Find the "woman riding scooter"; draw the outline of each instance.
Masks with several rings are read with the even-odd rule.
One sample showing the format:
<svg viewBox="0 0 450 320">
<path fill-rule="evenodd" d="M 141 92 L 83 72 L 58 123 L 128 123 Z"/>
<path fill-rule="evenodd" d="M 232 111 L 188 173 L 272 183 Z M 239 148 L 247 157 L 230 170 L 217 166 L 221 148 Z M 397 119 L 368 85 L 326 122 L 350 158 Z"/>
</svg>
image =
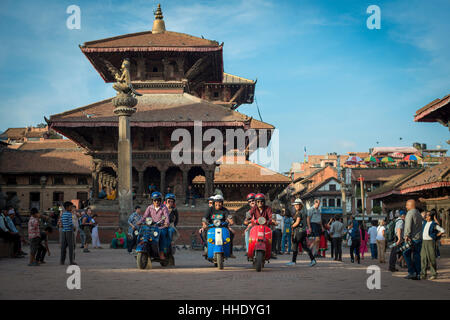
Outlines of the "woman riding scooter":
<svg viewBox="0 0 450 320">
<path fill-rule="evenodd" d="M 163 218 L 165 219 L 163 225 L 159 227 L 160 231 L 159 254 L 161 260 L 165 260 L 165 253 L 167 253 L 170 245 L 171 245 L 171 241 L 168 229 L 170 222 L 169 212 L 166 206 L 162 204 L 162 194 L 159 192 L 153 192 L 151 196 L 153 203 L 152 205 L 148 206 L 142 218 L 139 223 L 140 224 L 144 223 L 147 217 L 151 217 L 153 221 L 160 222 Z"/>
</svg>

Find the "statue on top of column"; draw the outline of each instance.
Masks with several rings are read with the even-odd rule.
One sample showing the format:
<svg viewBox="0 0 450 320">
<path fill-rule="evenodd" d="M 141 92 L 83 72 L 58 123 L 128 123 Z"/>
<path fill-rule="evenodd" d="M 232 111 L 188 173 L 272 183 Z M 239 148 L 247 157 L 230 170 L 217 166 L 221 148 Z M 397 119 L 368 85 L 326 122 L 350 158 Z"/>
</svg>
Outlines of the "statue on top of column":
<svg viewBox="0 0 450 320">
<path fill-rule="evenodd" d="M 122 63 L 121 67 L 120 72 L 107 60 L 104 59 L 104 62 L 110 72 L 114 77 L 118 81 L 113 84 L 113 88 L 117 91 L 117 95 L 134 96 L 139 96 L 143 95 L 137 92 L 136 92 L 132 85 L 130 77 L 130 60 L 127 58 L 125 58 Z"/>
</svg>

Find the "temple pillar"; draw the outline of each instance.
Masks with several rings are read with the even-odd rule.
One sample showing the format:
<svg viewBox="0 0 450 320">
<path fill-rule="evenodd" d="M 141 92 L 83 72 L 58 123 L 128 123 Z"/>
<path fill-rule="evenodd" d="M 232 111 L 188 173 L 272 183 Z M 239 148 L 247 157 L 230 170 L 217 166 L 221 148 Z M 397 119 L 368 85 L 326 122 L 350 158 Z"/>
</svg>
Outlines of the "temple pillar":
<svg viewBox="0 0 450 320">
<path fill-rule="evenodd" d="M 139 172 L 138 170 L 138 194 L 142 196 L 143 195 L 144 195 L 145 186 L 144 185 L 144 171 L 140 170 Z"/>
<path fill-rule="evenodd" d="M 209 170 L 205 171 L 205 198 L 207 198 L 211 196 L 213 194 L 214 190 L 214 170 Z"/>
<path fill-rule="evenodd" d="M 115 107 L 114 112 L 119 118 L 119 130 L 118 153 L 118 188 L 119 210 L 119 225 L 123 230 L 127 230 L 128 221 L 128 217 L 133 211 L 132 182 L 132 155 L 131 136 L 129 118 L 137 110 L 133 108 L 137 103 L 137 99 L 129 95 L 119 94 L 111 100 Z"/>
<path fill-rule="evenodd" d="M 188 185 L 188 169 L 186 168 L 184 169 L 182 169 L 183 176 L 182 185 L 182 190 L 183 197 L 185 197 Z"/>
<path fill-rule="evenodd" d="M 167 169 L 164 169 L 160 171 L 160 189 L 161 194 L 165 195 L 166 176 Z"/>
<path fill-rule="evenodd" d="M 98 198 L 99 188 L 99 177 L 98 179 L 99 173 L 95 171 L 93 172 L 92 173 L 92 189 L 93 193 L 92 196 L 95 200 L 96 199 Z"/>
</svg>

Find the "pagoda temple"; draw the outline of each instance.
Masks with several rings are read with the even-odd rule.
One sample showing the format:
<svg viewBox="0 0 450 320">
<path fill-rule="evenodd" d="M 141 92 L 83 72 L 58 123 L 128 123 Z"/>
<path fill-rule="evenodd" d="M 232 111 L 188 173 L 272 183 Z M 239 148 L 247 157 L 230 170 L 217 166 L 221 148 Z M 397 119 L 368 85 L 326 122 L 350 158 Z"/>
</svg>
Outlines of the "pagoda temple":
<svg viewBox="0 0 450 320">
<path fill-rule="evenodd" d="M 181 33 L 166 30 L 160 5 L 157 7 L 152 30 L 87 42 L 80 46 L 81 51 L 106 83 L 116 82 L 111 69 L 120 69 L 123 59 L 129 59 L 131 83 L 136 91 L 143 96 L 137 96 L 136 111 L 130 118 L 132 149 L 132 165 L 133 187 L 138 198 L 147 193 L 150 183 L 163 192 L 170 186 L 178 198 L 184 198 L 187 187 L 198 176 L 203 177 L 199 198 L 211 196 L 214 191 L 214 179 L 219 163 L 173 164 L 171 157 L 171 151 L 178 141 L 171 141 L 172 132 L 178 128 L 187 128 L 194 140 L 194 122 L 201 121 L 202 130 L 213 128 L 220 130 L 225 138 L 225 129 L 252 129 L 265 135 L 269 142 L 274 126 L 235 111 L 240 105 L 253 102 L 256 82 L 224 72 L 223 57 L 223 43 Z M 70 139 L 83 148 L 93 158 L 92 175 L 92 184 L 94 199 L 98 195 L 99 187 L 116 187 L 118 172 L 118 117 L 113 113 L 114 107 L 111 98 L 51 116 L 46 121 L 51 129 Z M 255 141 L 246 138 L 244 150 L 233 150 L 245 156 L 247 162 L 252 152 L 249 145 Z M 277 179 L 278 185 L 287 183 L 288 179 Z M 227 146 L 224 140 L 223 147 L 226 155 Z M 203 142 L 203 148 L 210 143 Z"/>
</svg>

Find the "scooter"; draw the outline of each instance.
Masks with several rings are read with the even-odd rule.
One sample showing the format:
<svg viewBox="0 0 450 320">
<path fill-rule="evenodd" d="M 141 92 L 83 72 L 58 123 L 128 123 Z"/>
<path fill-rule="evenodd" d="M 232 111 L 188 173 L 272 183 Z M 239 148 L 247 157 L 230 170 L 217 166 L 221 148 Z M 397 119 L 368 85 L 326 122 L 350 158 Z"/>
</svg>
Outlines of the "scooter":
<svg viewBox="0 0 450 320">
<path fill-rule="evenodd" d="M 158 227 L 164 224 L 165 218 L 158 222 L 152 221 L 154 220 L 148 216 L 145 220 L 145 224 L 141 225 L 140 230 L 135 232 L 138 236 L 138 243 L 136 247 L 137 257 L 136 256 L 137 264 L 138 269 L 152 269 L 152 261 L 156 262 L 160 262 L 161 266 L 165 267 L 169 265 L 175 265 L 174 252 L 172 245 L 169 247 L 169 251 L 167 254 L 167 259 L 160 260 L 159 253 L 160 230 Z"/>
<path fill-rule="evenodd" d="M 212 224 L 208 226 L 209 227 L 207 234 L 207 254 L 204 258 L 211 262 L 220 269 L 224 269 L 224 260 L 230 257 L 231 245 L 231 241 L 230 232 L 227 227 L 229 223 L 225 222 L 221 222 L 221 217 L 217 217 L 220 219 L 215 219 Z"/>
<path fill-rule="evenodd" d="M 249 237 L 248 257 L 248 261 L 252 261 L 255 268 L 257 272 L 260 272 L 264 266 L 265 262 L 269 262 L 271 256 L 272 236 L 272 232 L 270 228 L 265 225 L 266 221 L 265 217 L 259 217 L 256 222 L 257 224 L 251 229 Z"/>
</svg>

